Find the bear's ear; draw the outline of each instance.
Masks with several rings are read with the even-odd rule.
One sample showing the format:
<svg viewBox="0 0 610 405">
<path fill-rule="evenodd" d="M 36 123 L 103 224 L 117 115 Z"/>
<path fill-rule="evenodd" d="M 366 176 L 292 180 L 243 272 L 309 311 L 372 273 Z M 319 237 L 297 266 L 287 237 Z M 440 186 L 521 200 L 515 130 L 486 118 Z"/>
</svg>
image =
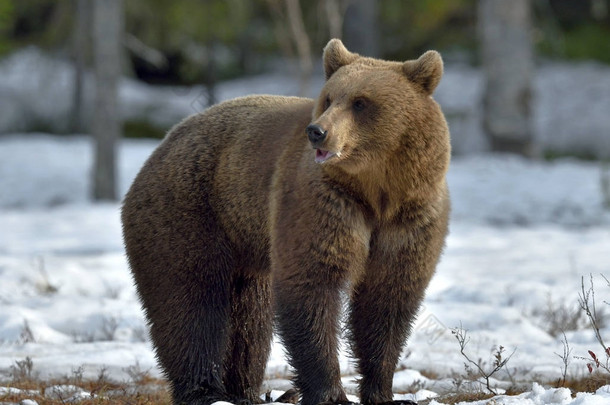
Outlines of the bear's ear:
<svg viewBox="0 0 610 405">
<path fill-rule="evenodd" d="M 323 56 L 323 60 L 326 80 L 328 80 L 336 70 L 345 65 L 352 63 L 358 56 L 358 54 L 348 51 L 343 44 L 341 40 L 335 38 L 330 40 L 324 49 Z"/>
<path fill-rule="evenodd" d="M 403 62 L 403 71 L 408 78 L 413 82 L 421 86 L 421 87 L 428 95 L 432 94 L 439 83 L 443 73 L 443 62 L 439 53 L 435 51 L 427 51 L 416 60 Z"/>
</svg>

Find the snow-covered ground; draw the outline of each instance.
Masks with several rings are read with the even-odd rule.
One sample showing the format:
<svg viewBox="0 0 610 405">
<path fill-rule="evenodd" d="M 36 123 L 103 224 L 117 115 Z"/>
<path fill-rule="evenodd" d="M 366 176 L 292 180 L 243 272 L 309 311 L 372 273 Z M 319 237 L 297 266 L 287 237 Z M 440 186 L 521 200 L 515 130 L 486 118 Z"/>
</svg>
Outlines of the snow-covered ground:
<svg viewBox="0 0 610 405">
<path fill-rule="evenodd" d="M 610 212 L 603 208 L 602 180 L 608 175 L 599 163 L 562 160 L 551 163 L 528 161 L 512 156 L 484 155 L 454 158 L 449 175 L 453 204 L 452 224 L 446 250 L 429 289 L 418 323 L 405 351 L 394 385 L 397 392 L 418 391 L 417 399 L 449 391 L 461 380 L 466 381 L 463 358 L 451 329 L 461 326 L 471 337 L 465 351 L 473 359 L 490 363 L 499 344 L 514 354 L 507 365 L 510 376 L 502 370 L 493 386 L 506 389 L 512 380 L 532 388 L 518 397 L 497 397 L 497 404 L 610 404 L 610 387 L 603 388 L 596 394 L 583 392 L 572 399 L 569 390 L 540 385 L 561 377 L 563 347 L 560 336 L 549 335 L 549 312 L 569 312 L 576 307 L 582 277 L 593 275 L 598 306 L 605 307 L 604 300 L 610 301 L 610 289 L 600 275 L 610 276 Z M 122 247 L 118 204 L 92 204 L 87 200 L 92 143 L 84 136 L 64 137 L 29 135 L 0 136 L 0 379 L 8 380 L 18 361 L 31 357 L 34 371 L 42 378 L 65 376 L 80 368 L 85 378 L 95 378 L 103 368 L 112 379 L 127 380 L 135 368 L 159 376 Z M 123 195 L 142 164 L 158 142 L 147 140 L 126 140 L 120 146 L 120 190 Z M 583 319 L 575 330 L 565 330 L 572 353 L 567 375 L 576 376 L 586 375 L 586 362 L 573 356 L 588 357 L 588 349 L 603 354 Z M 289 372 L 281 347 L 276 341 L 268 369 L 268 388 L 285 389 Z M 353 392 L 354 368 L 345 354 L 342 359 L 346 387 Z M 601 330 L 610 340 L 610 326 Z"/>
</svg>

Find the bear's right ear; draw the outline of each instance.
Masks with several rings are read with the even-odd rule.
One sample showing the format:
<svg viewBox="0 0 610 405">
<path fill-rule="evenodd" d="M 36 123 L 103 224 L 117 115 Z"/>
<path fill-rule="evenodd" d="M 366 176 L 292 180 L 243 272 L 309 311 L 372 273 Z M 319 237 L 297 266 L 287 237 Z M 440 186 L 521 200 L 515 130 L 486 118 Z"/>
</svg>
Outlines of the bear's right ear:
<svg viewBox="0 0 610 405">
<path fill-rule="evenodd" d="M 360 55 L 351 52 L 346 49 L 341 40 L 335 38 L 330 40 L 324 49 L 323 55 L 323 59 L 326 81 L 331 77 L 333 73 L 341 67 L 351 63 Z"/>
</svg>

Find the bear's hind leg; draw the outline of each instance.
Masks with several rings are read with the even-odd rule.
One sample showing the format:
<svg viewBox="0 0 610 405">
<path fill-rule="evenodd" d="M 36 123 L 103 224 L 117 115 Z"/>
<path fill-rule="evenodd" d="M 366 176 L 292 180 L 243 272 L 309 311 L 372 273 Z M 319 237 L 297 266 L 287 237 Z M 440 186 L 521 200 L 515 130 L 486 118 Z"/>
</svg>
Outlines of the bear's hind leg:
<svg viewBox="0 0 610 405">
<path fill-rule="evenodd" d="M 150 326 L 150 332 L 158 360 L 170 384 L 174 404 L 204 405 L 227 399 L 226 390 L 222 382 L 222 367 L 229 340 L 229 320 L 231 309 L 231 277 L 234 270 L 234 254 L 229 241 L 211 216 L 189 216 L 182 210 L 183 215 L 170 218 L 160 225 L 149 223 L 151 218 L 161 218 L 161 214 L 153 203 L 142 207 L 127 199 L 124 215 L 125 239 L 129 260 Z"/>
<path fill-rule="evenodd" d="M 270 276 L 268 270 L 249 269 L 235 276 L 232 284 L 230 342 L 224 364 L 225 369 L 223 378 L 229 397 L 233 400 L 244 400 L 254 403 L 260 403 L 260 391 L 271 346 L 273 316 L 272 318 Z"/>
<path fill-rule="evenodd" d="M 165 314 L 155 316 L 151 325 L 151 333 L 157 349 L 157 355 L 171 384 L 174 404 L 207 405 L 220 400 L 228 400 L 227 392 L 222 380 L 222 361 L 225 355 L 229 340 L 230 290 L 230 270 L 225 267 L 226 259 L 219 256 L 215 257 L 207 256 L 202 268 L 191 268 L 191 272 L 183 272 L 180 280 L 174 281 L 170 298 L 172 305 L 164 305 Z"/>
</svg>

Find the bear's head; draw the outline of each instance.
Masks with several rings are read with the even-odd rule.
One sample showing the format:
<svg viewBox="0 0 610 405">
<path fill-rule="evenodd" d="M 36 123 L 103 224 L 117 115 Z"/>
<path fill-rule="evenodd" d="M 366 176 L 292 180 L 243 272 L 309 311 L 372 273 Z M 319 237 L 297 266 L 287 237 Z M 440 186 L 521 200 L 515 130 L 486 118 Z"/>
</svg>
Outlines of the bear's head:
<svg viewBox="0 0 610 405">
<path fill-rule="evenodd" d="M 438 51 L 428 51 L 416 60 L 393 62 L 360 56 L 347 50 L 339 39 L 333 39 L 325 46 L 323 59 L 326 82 L 314 107 L 312 123 L 306 128 L 307 136 L 314 149 L 312 158 L 325 166 L 339 168 L 355 174 L 364 169 L 381 164 L 389 159 L 397 157 L 404 161 L 415 161 L 418 165 L 428 160 L 433 164 L 448 163 L 449 151 L 449 134 L 446 122 L 438 104 L 431 97 L 441 78 L 443 71 L 443 63 Z"/>
</svg>

